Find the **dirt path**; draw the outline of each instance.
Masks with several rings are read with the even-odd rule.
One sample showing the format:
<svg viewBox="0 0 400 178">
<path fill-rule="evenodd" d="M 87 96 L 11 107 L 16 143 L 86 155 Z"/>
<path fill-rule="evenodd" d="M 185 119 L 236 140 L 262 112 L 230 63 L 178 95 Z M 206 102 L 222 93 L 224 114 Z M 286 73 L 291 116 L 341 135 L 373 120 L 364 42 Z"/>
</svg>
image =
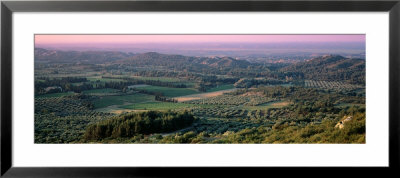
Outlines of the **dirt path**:
<svg viewBox="0 0 400 178">
<path fill-rule="evenodd" d="M 173 98 L 175 99 L 179 102 L 183 102 L 188 101 L 201 99 L 206 98 L 213 97 L 221 95 L 225 93 L 228 93 L 237 90 L 237 88 L 233 88 L 235 89 L 230 89 L 224 90 L 213 92 L 204 93 L 188 95 L 184 96 L 177 97 Z"/>
</svg>

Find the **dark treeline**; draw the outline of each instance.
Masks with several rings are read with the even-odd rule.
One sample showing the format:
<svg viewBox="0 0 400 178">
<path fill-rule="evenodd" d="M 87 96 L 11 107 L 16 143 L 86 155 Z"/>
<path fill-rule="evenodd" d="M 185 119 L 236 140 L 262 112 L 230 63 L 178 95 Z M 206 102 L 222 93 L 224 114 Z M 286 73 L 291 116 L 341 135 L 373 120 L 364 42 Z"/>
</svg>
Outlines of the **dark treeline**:
<svg viewBox="0 0 400 178">
<path fill-rule="evenodd" d="M 201 79 L 202 82 L 219 83 L 232 84 L 238 81 L 241 78 L 235 77 L 224 77 L 208 76 L 203 76 Z"/>
<path fill-rule="evenodd" d="M 229 83 L 233 84 L 234 83 L 240 79 L 239 77 L 218 77 L 214 75 L 210 75 L 210 73 L 201 74 L 197 74 L 195 73 L 182 71 L 178 72 L 174 71 L 160 71 L 155 70 L 151 71 L 141 71 L 136 73 L 135 76 L 150 77 L 164 77 L 181 78 L 192 81 L 199 81 L 204 83 L 208 82 L 213 83 Z"/>
<path fill-rule="evenodd" d="M 188 72 L 180 71 L 169 71 L 151 70 L 147 70 L 145 71 L 140 71 L 135 74 L 135 76 L 152 77 L 165 77 L 180 78 L 184 78 L 190 80 L 195 80 L 201 75 Z"/>
<path fill-rule="evenodd" d="M 131 88 L 131 90 L 137 91 L 137 92 L 145 94 L 152 95 L 160 97 L 163 97 L 164 96 L 163 93 L 159 92 L 150 91 L 142 89 L 136 88 Z"/>
<path fill-rule="evenodd" d="M 114 138 L 125 137 L 130 137 L 134 136 L 138 134 L 146 134 L 168 132 L 174 131 L 186 127 L 190 125 L 194 122 L 195 118 L 190 114 L 186 111 L 182 112 L 173 112 L 169 111 L 165 112 L 151 111 L 146 112 L 136 113 L 130 113 L 122 115 L 106 120 L 88 126 L 84 135 L 84 140 L 97 140 L 106 138 L 110 137 Z"/>
<path fill-rule="evenodd" d="M 155 95 L 155 99 L 156 101 L 169 102 L 177 103 L 178 101 L 178 100 L 171 98 L 164 97 L 159 95 Z"/>
<path fill-rule="evenodd" d="M 88 81 L 87 78 L 79 77 L 71 77 L 53 78 L 53 79 L 46 77 L 39 77 L 36 79 L 41 80 L 45 80 L 43 81 L 35 81 L 36 83 L 34 84 L 43 87 L 57 86 L 64 85 L 68 83 L 73 83 L 86 82 Z"/>
<path fill-rule="evenodd" d="M 222 77 L 212 76 L 206 75 L 208 76 L 202 76 L 194 86 L 194 88 L 201 92 L 206 92 L 209 90 L 207 89 L 213 88 L 221 84 L 233 84 L 240 79 L 236 77 Z"/>
<path fill-rule="evenodd" d="M 53 78 L 53 79 L 45 77 L 39 77 L 35 82 L 35 94 L 42 94 L 49 93 L 74 91 L 75 92 L 80 93 L 81 91 L 93 89 L 93 85 L 84 83 L 88 81 L 87 78 L 77 77 L 71 77 Z M 49 87 L 61 87 L 61 89 L 59 90 L 52 89 L 48 91 L 45 89 Z M 73 85 L 70 83 L 81 83 L 82 81 L 83 85 Z"/>
<path fill-rule="evenodd" d="M 219 85 L 220 84 L 233 84 L 239 80 L 239 78 L 235 77 L 225 77 L 207 76 L 202 76 L 199 80 L 194 86 L 194 88 L 201 92 L 206 92 L 209 90 L 207 89 L 213 88 Z"/>
<path fill-rule="evenodd" d="M 173 82 L 168 82 L 157 80 L 143 80 L 126 77 L 116 77 L 102 76 L 102 78 L 115 79 L 121 79 L 126 81 L 132 85 L 141 84 L 145 84 L 149 85 L 160 86 L 174 88 L 187 88 L 187 86 L 185 84 Z"/>
<path fill-rule="evenodd" d="M 98 85 L 97 88 L 110 88 L 114 89 L 123 90 L 127 88 L 127 87 L 132 85 L 136 85 L 136 83 L 134 82 L 118 81 L 111 81 L 109 82 L 104 82 L 104 85 Z"/>
</svg>

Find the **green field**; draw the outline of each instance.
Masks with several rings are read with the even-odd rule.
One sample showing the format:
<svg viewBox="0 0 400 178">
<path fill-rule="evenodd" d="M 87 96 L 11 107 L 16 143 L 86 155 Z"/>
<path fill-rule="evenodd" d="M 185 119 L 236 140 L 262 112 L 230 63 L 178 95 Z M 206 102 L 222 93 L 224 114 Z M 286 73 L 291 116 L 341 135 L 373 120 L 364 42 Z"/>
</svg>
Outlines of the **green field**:
<svg viewBox="0 0 400 178">
<path fill-rule="evenodd" d="M 231 89 L 235 88 L 233 84 L 227 84 L 223 85 L 220 85 L 216 87 L 212 88 L 206 91 L 208 92 L 212 92 L 224 90 Z"/>
<path fill-rule="evenodd" d="M 162 93 L 164 96 L 169 97 L 175 97 L 189 95 L 199 93 L 198 91 L 192 88 L 172 88 L 156 86 L 144 86 L 146 87 L 141 87 L 139 88 L 150 92 L 155 92 Z"/>
<path fill-rule="evenodd" d="M 150 102 L 154 101 L 154 96 L 150 95 L 142 94 L 137 93 L 137 94 L 128 95 L 112 96 L 104 96 L 94 101 L 94 108 L 96 108 L 96 109 L 110 106 L 115 105 L 123 105 L 127 103 L 133 104 L 132 103 Z"/>
<path fill-rule="evenodd" d="M 84 94 L 100 94 L 111 93 L 115 93 L 119 90 L 116 89 L 106 88 L 102 89 L 98 89 L 88 90 L 83 91 Z"/>
</svg>

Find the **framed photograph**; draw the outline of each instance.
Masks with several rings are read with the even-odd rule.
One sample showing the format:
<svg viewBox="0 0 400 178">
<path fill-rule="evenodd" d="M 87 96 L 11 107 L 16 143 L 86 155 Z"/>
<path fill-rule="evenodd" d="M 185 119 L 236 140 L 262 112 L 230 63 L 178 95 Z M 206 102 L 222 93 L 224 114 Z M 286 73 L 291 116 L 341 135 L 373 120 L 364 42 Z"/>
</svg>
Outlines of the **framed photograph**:
<svg viewBox="0 0 400 178">
<path fill-rule="evenodd" d="M 393 171 L 399 167 L 399 121 L 399 72 L 400 8 L 399 1 L 180 1 L 2 1 L 1 9 L 1 175 L 7 177 L 62 177 L 66 176 L 81 177 L 178 176 L 195 171 L 205 176 L 211 170 L 224 171 L 233 174 L 242 172 L 244 167 L 254 167 L 251 173 L 261 173 L 272 168 L 311 168 L 350 167 L 367 174 L 371 171 Z"/>
</svg>

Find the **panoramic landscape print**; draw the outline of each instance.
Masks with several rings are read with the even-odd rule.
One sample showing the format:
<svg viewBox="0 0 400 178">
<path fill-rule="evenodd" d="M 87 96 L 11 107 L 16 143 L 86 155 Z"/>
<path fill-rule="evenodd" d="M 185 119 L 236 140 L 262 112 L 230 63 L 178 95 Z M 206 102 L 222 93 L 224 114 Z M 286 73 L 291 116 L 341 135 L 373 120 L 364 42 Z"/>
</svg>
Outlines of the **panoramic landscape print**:
<svg viewBox="0 0 400 178">
<path fill-rule="evenodd" d="M 35 35 L 34 64 L 34 142 L 38 144 L 45 143 L 94 143 L 179 144 L 190 143 L 194 144 L 253 143 L 261 144 L 344 143 L 366 143 L 366 123 L 365 90 L 366 76 L 365 35 L 353 35 Z"/>
</svg>

